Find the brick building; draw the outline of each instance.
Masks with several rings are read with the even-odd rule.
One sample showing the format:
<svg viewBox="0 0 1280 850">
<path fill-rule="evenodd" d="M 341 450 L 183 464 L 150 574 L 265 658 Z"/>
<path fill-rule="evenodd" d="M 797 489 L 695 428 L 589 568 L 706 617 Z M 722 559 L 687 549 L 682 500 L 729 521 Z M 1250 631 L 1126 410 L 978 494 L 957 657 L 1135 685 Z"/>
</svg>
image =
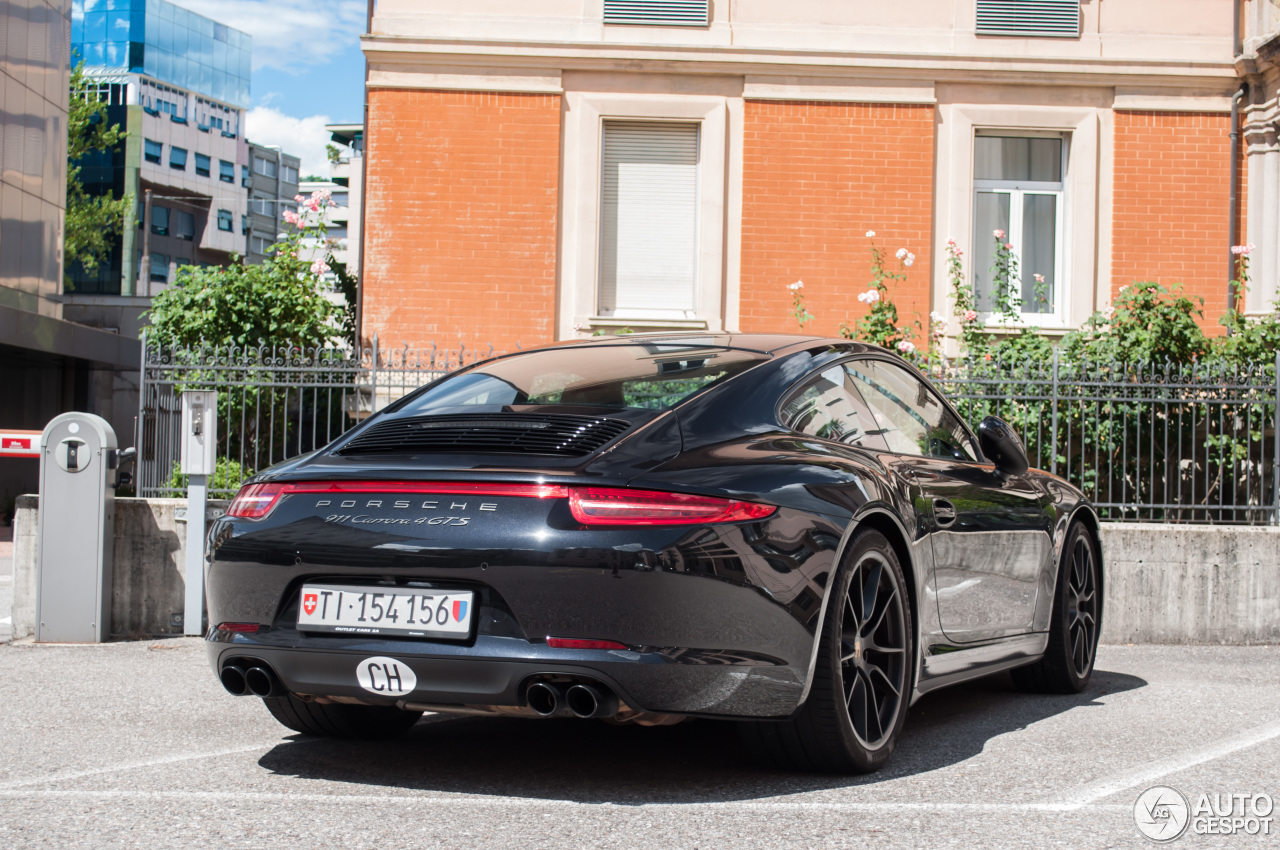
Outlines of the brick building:
<svg viewBox="0 0 1280 850">
<path fill-rule="evenodd" d="M 499 0 L 463 10 L 447 0 L 380 0 L 364 43 L 369 66 L 362 334 L 392 345 L 488 341 L 503 349 L 616 329 L 795 330 L 787 284 L 803 279 L 814 332 L 832 333 L 867 309 L 856 297 L 867 288 L 871 239 L 891 253 L 904 247 L 917 258 L 893 293 L 903 319 L 950 313 L 944 254 L 949 237 L 961 246 L 981 297 L 989 304 L 991 231 L 1006 230 L 1027 274 L 1046 277 L 1040 299 L 1024 284 L 1026 319 L 1053 334 L 1076 328 L 1134 278 L 1178 283 L 1206 300 L 1206 328 L 1215 330 L 1228 298 L 1229 244 L 1251 238 L 1260 245 L 1248 307 L 1261 312 L 1276 296 L 1280 185 L 1274 112 L 1279 73 L 1269 63 L 1275 4 L 1272 0 L 906 0 L 894 3 L 782 3 L 775 0 Z M 1237 192 L 1231 192 L 1233 107 L 1240 110 Z"/>
</svg>

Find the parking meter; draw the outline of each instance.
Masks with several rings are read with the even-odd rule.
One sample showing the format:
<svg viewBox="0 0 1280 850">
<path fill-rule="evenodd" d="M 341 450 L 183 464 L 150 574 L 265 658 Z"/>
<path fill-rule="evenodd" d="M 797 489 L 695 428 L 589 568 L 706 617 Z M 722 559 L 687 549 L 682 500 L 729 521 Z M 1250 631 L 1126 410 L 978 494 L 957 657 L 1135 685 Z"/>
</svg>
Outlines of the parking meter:
<svg viewBox="0 0 1280 850">
<path fill-rule="evenodd" d="M 184 634 L 194 636 L 203 635 L 204 603 L 204 565 L 205 522 L 209 479 L 215 471 L 216 457 L 217 393 L 213 391 L 183 391 L 181 395 L 182 411 L 180 469 L 187 477 L 187 534 L 185 567 Z"/>
<path fill-rule="evenodd" d="M 114 537 L 114 495 L 119 457 L 115 433 L 107 421 L 93 414 L 74 412 L 59 415 L 49 422 L 41 435 L 36 605 L 37 609 L 36 641 L 41 642 L 100 642 L 109 637 Z"/>
</svg>

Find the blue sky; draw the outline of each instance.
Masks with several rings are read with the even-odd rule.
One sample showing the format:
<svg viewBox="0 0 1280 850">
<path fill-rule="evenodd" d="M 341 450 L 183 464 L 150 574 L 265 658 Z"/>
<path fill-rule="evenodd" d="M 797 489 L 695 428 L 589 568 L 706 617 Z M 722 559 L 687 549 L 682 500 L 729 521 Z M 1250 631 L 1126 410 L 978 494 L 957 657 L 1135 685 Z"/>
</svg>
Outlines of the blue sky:
<svg viewBox="0 0 1280 850">
<path fill-rule="evenodd" d="M 365 27 L 366 3 L 362 0 L 173 0 L 179 5 L 250 34 L 253 38 L 252 107 L 247 116 L 247 137 L 258 143 L 276 145 L 302 158 L 302 172 L 328 175 L 323 151 L 329 135 L 322 129 L 325 123 L 357 123 L 362 120 L 364 62 L 358 40 Z"/>
</svg>

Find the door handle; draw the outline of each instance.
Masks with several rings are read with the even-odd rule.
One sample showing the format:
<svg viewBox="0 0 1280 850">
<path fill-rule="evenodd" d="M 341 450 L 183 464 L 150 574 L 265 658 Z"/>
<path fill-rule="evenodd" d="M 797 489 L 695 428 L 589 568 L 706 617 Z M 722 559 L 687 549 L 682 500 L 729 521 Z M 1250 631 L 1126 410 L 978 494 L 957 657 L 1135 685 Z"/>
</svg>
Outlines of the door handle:
<svg viewBox="0 0 1280 850">
<path fill-rule="evenodd" d="M 938 526 L 943 527 L 951 525 L 957 519 L 957 514 L 955 506 L 945 499 L 934 499 L 934 512 L 935 520 Z"/>
</svg>

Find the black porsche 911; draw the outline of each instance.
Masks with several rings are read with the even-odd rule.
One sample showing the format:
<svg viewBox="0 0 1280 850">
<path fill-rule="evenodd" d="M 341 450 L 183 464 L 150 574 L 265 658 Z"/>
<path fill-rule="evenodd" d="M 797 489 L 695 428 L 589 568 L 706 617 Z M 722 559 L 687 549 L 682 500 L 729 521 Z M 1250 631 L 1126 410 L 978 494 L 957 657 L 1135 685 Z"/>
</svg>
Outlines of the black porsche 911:
<svg viewBox="0 0 1280 850">
<path fill-rule="evenodd" d="M 209 533 L 209 659 L 229 692 L 259 696 L 282 724 L 305 734 L 376 738 L 404 732 L 426 711 L 668 724 L 693 716 L 739 720 L 747 743 L 762 756 L 800 769 L 851 772 L 878 769 L 892 752 L 912 700 L 936 688 L 1007 669 L 1027 690 L 1079 692 L 1091 676 L 1100 626 L 1103 576 L 1096 514 L 1075 486 L 1028 466 L 1020 440 L 1004 422 L 988 417 L 973 434 L 930 383 L 899 357 L 871 345 L 797 336 L 680 334 L 598 338 L 498 357 L 445 376 L 375 414 L 327 447 L 252 477 Z"/>
</svg>

